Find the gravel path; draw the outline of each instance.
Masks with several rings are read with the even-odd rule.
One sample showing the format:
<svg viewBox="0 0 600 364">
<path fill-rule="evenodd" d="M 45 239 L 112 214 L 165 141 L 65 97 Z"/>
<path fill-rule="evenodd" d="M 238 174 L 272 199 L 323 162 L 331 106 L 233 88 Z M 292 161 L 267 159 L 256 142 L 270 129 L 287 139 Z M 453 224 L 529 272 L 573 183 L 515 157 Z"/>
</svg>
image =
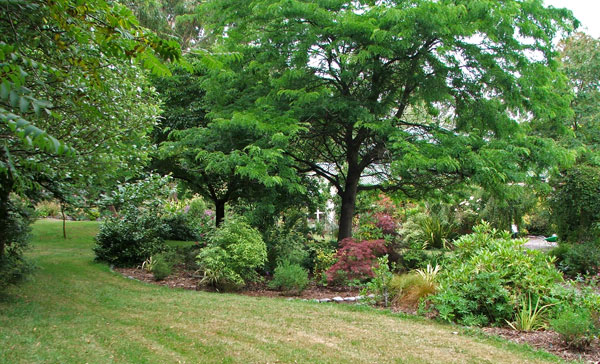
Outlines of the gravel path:
<svg viewBox="0 0 600 364">
<path fill-rule="evenodd" d="M 528 236 L 529 242 L 525 243 L 525 247 L 535 250 L 549 250 L 557 246 L 557 242 L 549 242 L 545 241 L 545 237 L 541 236 Z"/>
</svg>

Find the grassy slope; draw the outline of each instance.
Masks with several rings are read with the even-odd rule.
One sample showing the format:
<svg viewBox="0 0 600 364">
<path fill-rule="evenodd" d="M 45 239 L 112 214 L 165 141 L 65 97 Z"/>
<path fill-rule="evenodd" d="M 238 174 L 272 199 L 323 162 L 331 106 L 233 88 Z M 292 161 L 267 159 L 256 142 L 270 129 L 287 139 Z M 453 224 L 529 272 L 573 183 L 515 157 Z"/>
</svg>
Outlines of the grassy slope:
<svg viewBox="0 0 600 364">
<path fill-rule="evenodd" d="M 371 309 L 304 302 L 168 289 L 127 279 L 110 271 L 106 265 L 94 263 L 91 248 L 98 224 L 82 222 L 68 224 L 69 240 L 62 240 L 60 222 L 40 221 L 34 227 L 35 239 L 30 254 L 40 267 L 31 281 L 8 291 L 8 295 L 0 297 L 0 363 L 275 363 L 427 363 L 540 363 L 557 361 L 553 356 L 496 340 L 478 338 L 474 335 L 452 334 L 459 329 L 422 320 L 403 318 Z"/>
</svg>

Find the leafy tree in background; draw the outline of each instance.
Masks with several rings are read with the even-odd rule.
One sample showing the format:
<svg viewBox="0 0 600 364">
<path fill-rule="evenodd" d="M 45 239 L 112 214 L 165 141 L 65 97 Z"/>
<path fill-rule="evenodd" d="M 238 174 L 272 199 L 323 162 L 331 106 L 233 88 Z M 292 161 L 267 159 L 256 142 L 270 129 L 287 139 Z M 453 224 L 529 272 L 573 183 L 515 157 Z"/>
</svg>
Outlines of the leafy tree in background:
<svg viewBox="0 0 600 364">
<path fill-rule="evenodd" d="M 157 145 L 167 140 L 169 135 L 173 131 L 186 129 L 201 126 L 205 126 L 208 122 L 206 116 L 205 91 L 202 85 L 202 80 L 206 72 L 200 66 L 196 65 L 190 71 L 180 66 L 173 66 L 171 76 L 163 77 L 153 77 L 152 82 L 161 98 L 163 111 L 159 120 L 152 132 L 152 142 Z"/>
<path fill-rule="evenodd" d="M 82 85 L 85 76 L 75 70 L 71 71 L 70 84 L 55 85 L 53 98 L 55 110 L 52 118 L 40 120 L 37 124 L 47 130 L 59 131 L 60 140 L 77 151 L 74 155 L 60 158 L 46 155 L 35 155 L 31 158 L 44 167 L 34 174 L 36 182 L 64 205 L 84 207 L 97 200 L 100 194 L 114 187 L 118 181 L 125 181 L 137 177 L 149 160 L 150 144 L 150 131 L 155 124 L 160 111 L 156 92 L 152 89 L 142 70 L 122 62 L 113 62 L 114 69 L 104 69 L 99 72 L 104 82 L 99 89 L 89 88 L 85 95 L 80 95 L 72 85 Z"/>
<path fill-rule="evenodd" d="M 255 182 L 250 178 L 238 174 L 238 168 L 246 164 L 248 156 L 244 150 L 250 143 L 256 143 L 259 136 L 255 131 L 252 125 L 241 122 L 236 124 L 223 124 L 215 123 L 205 126 L 196 127 L 172 132 L 171 140 L 161 144 L 161 155 L 168 165 L 166 169 L 172 173 L 174 177 L 183 180 L 192 190 L 201 194 L 214 203 L 216 212 L 216 226 L 220 225 L 225 215 L 225 206 L 227 202 L 235 200 L 247 194 L 256 189 Z"/>
<path fill-rule="evenodd" d="M 557 172 L 551 182 L 553 190 L 550 196 L 550 206 L 553 219 L 557 223 L 559 238 L 564 242 L 589 242 L 595 239 L 600 218 L 597 212 L 600 202 L 597 197 L 600 186 L 600 157 L 599 153 L 600 139 L 600 41 L 584 33 L 577 33 L 560 42 L 562 69 L 568 80 L 568 91 L 574 95 L 571 103 L 572 115 L 562 120 L 563 127 L 568 129 L 570 133 L 561 138 L 561 143 L 575 152 L 577 157 L 575 165 Z"/>
<path fill-rule="evenodd" d="M 0 62 L 4 63 L 0 76 L 0 234 L 0 257 L 11 242 L 3 231 L 8 225 L 3 223 L 10 212 L 9 197 L 12 191 L 24 196 L 33 197 L 44 187 L 51 192 L 67 195 L 66 191 L 80 181 L 79 187 L 84 186 L 86 176 L 97 172 L 95 182 L 102 179 L 112 168 L 139 163 L 140 153 L 129 153 L 141 145 L 157 111 L 156 104 L 141 102 L 153 99 L 152 92 L 143 81 L 144 75 L 131 61 L 159 74 L 169 74 L 168 68 L 162 63 L 163 59 L 177 60 L 180 56 L 180 48 L 176 42 L 161 39 L 138 24 L 137 20 L 127 8 L 116 3 L 99 0 L 83 2 L 62 0 L 50 2 L 40 1 L 1 1 L 3 15 L 0 21 Z M 67 158 L 56 158 L 61 153 Z"/>
<path fill-rule="evenodd" d="M 196 9 L 202 2 L 198 0 L 129 0 L 124 2 L 133 12 L 141 25 L 156 32 L 160 36 L 164 38 L 172 38 L 176 39 L 184 50 L 197 46 L 202 43 L 202 19 L 196 11 Z"/>
<path fill-rule="evenodd" d="M 169 140 L 162 143 L 159 154 L 164 170 L 170 172 L 174 177 L 184 181 L 193 191 L 199 193 L 213 202 L 216 210 L 216 226 L 220 225 L 225 215 L 225 207 L 228 202 L 239 200 L 255 201 L 266 195 L 275 195 L 282 192 L 277 189 L 285 179 L 291 192 L 299 192 L 303 190 L 298 183 L 298 177 L 278 155 L 261 155 L 260 147 L 269 140 L 261 140 L 265 131 L 255 124 L 244 119 L 240 120 L 235 119 L 227 122 L 212 122 L 206 125 L 173 131 Z"/>
<path fill-rule="evenodd" d="M 156 78 L 154 82 L 164 101 L 164 111 L 159 126 L 154 133 L 154 142 L 161 145 L 152 166 L 163 173 L 170 173 L 176 178 L 182 181 L 195 192 L 212 201 L 215 206 L 216 214 L 215 222 L 218 227 L 225 216 L 225 206 L 227 202 L 239 198 L 242 193 L 250 191 L 252 184 L 248 179 L 239 178 L 236 174 L 236 167 L 242 162 L 239 153 L 258 136 L 253 134 L 252 127 L 241 124 L 236 128 L 229 128 L 223 125 L 211 124 L 206 115 L 205 91 L 202 85 L 202 80 L 207 71 L 197 63 L 192 72 L 181 68 L 175 69 L 172 77 Z"/>
<path fill-rule="evenodd" d="M 303 182 L 280 149 L 286 145 L 278 140 L 271 127 L 252 118 L 247 118 L 241 113 L 234 115 L 228 111 L 248 107 L 243 91 L 252 88 L 257 79 L 225 69 L 206 67 L 196 55 L 186 57 L 193 70 L 178 68 L 174 70 L 173 76 L 155 79 L 155 84 L 164 101 L 164 112 L 155 133 L 155 141 L 161 145 L 152 166 L 182 181 L 192 190 L 213 202 L 216 212 L 215 222 L 217 226 L 224 220 L 226 204 L 233 202 L 242 202 L 247 206 L 261 204 L 260 210 L 269 211 L 273 217 L 266 220 L 273 221 L 279 211 L 297 202 L 306 190 Z M 238 59 L 230 54 L 221 56 L 225 62 Z M 222 86 L 223 79 L 228 83 L 226 91 Z M 263 218 L 259 219 L 265 221 L 266 213 L 259 213 Z"/>
<path fill-rule="evenodd" d="M 410 195 L 463 182 L 498 188 L 506 182 L 524 180 L 536 160 L 553 164 L 552 141 L 528 135 L 528 118 L 564 120 L 568 115 L 568 96 L 552 92 L 551 84 L 560 82 L 552 41 L 558 32 L 577 24 L 567 9 L 544 8 L 542 0 L 493 2 L 480 0 L 410 1 L 341 1 L 257 0 L 242 3 L 235 1 L 208 1 L 203 10 L 213 18 L 211 30 L 222 37 L 217 49 L 240 52 L 245 58 L 233 64 L 231 73 L 239 73 L 257 81 L 238 92 L 247 101 L 224 105 L 221 117 L 253 120 L 279 130 L 278 138 L 287 142 L 285 154 L 293 160 L 300 171 L 311 171 L 326 179 L 337 189 L 341 202 L 338 240 L 350 237 L 357 193 L 369 190 L 400 191 Z M 245 78 L 231 75 L 221 81 L 221 90 L 227 95 L 232 78 Z"/>
<path fill-rule="evenodd" d="M 483 191 L 480 204 L 482 208 L 479 215 L 479 218 L 489 223 L 496 229 L 501 230 L 511 231 L 511 225 L 515 224 L 520 232 L 523 226 L 523 217 L 536 207 L 537 199 L 536 195 L 532 190 L 537 192 L 532 185 L 526 185 L 514 184 L 505 187 L 500 195 L 491 195 Z"/>
<path fill-rule="evenodd" d="M 567 120 L 568 126 L 572 129 L 580 143 L 584 144 L 596 152 L 600 143 L 600 41 L 584 33 L 577 33 L 560 43 L 562 69 L 569 81 L 568 85 L 574 94 L 571 104 L 573 111 L 573 116 Z"/>
</svg>

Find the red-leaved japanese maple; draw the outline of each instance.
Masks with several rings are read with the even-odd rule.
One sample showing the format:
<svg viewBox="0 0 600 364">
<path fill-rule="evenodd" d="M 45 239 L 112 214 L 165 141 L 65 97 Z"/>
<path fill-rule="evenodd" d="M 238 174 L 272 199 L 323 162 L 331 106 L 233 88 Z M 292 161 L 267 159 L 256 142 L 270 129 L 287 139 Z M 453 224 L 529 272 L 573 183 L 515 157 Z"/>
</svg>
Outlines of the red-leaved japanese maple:
<svg viewBox="0 0 600 364">
<path fill-rule="evenodd" d="M 347 279 L 357 279 L 361 280 L 373 277 L 373 273 L 372 269 L 376 262 L 376 258 L 385 254 L 386 250 L 385 241 L 382 239 L 375 240 L 357 241 L 351 238 L 347 238 L 340 241 L 340 246 L 336 255 L 337 261 L 326 273 L 327 279 L 330 284 L 335 282 L 341 271 Z"/>
</svg>

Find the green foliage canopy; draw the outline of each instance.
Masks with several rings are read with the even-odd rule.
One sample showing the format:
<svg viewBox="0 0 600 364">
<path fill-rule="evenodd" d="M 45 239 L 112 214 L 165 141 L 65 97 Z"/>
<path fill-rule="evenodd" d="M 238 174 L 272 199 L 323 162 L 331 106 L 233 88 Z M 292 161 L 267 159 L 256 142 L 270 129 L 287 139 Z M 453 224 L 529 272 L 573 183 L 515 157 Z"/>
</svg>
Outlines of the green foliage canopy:
<svg viewBox="0 0 600 364">
<path fill-rule="evenodd" d="M 552 143 L 526 134 L 528 118 L 559 118 L 568 115 L 568 97 L 553 92 L 552 84 L 559 80 L 552 41 L 559 31 L 572 28 L 577 23 L 568 11 L 544 7 L 542 0 L 493 2 L 480 0 L 410 1 L 343 1 L 257 0 L 243 3 L 228 1 L 208 1 L 203 9 L 216 17 L 212 31 L 223 36 L 219 45 L 228 51 L 240 51 L 246 58 L 231 70 L 259 80 L 241 92 L 249 108 L 236 110 L 281 130 L 290 146 L 285 151 L 297 164 L 299 170 L 311 170 L 335 186 L 342 201 L 339 240 L 350 236 L 357 192 L 368 190 L 398 190 L 411 195 L 467 180 L 480 185 L 495 186 L 523 178 L 534 160 L 546 162 L 553 158 L 544 157 Z M 228 96 L 228 81 L 236 77 L 232 76 L 220 84 Z M 231 111 L 232 102 L 222 109 Z"/>
<path fill-rule="evenodd" d="M 168 39 L 176 39 L 183 49 L 196 45 L 201 41 L 202 29 L 202 21 L 200 16 L 196 13 L 196 9 L 202 1 L 196 0 L 128 0 L 123 2 L 126 5 L 132 10 L 141 25 L 154 31 L 163 38 Z"/>
<path fill-rule="evenodd" d="M 283 205 L 276 200 L 294 201 L 305 191 L 301 178 L 290 165 L 289 159 L 283 152 L 287 145 L 273 126 L 240 112 L 231 111 L 248 107 L 247 96 L 243 96 L 241 90 L 251 86 L 256 79 L 230 70 L 208 68 L 195 56 L 187 56 L 187 60 L 192 67 L 192 71 L 181 68 L 175 69 L 173 77 L 155 79 L 158 90 L 165 100 L 163 118 L 160 122 L 161 129 L 155 133 L 156 142 L 161 142 L 154 164 L 157 169 L 172 173 L 174 177 L 183 181 L 194 191 L 213 201 L 216 209 L 216 225 L 220 224 L 224 217 L 226 203 L 239 200 L 250 203 L 260 200 L 263 206 L 267 205 L 271 215 L 275 215 L 275 205 Z M 223 93 L 223 87 L 217 87 L 220 82 L 227 82 L 228 91 Z M 237 59 L 229 55 L 224 55 L 224 62 Z"/>
<path fill-rule="evenodd" d="M 46 153 L 53 154 L 78 151 L 82 159 L 79 164 L 90 166 L 90 160 L 84 157 L 91 155 L 98 157 L 96 150 L 105 148 L 100 162 L 125 154 L 123 150 L 115 150 L 125 141 L 138 140 L 151 121 L 151 115 L 157 112 L 155 105 L 141 106 L 141 99 L 152 99 L 152 95 L 143 83 L 143 75 L 126 62 L 131 59 L 155 72 L 165 74 L 169 72 L 158 57 L 175 60 L 179 58 L 180 52 L 176 43 L 163 40 L 141 27 L 128 9 L 120 5 L 99 0 L 88 2 L 58 1 L 49 4 L 42 1 L 10 1 L 3 4 L 5 15 L 0 23 L 2 32 L 0 60 L 4 64 L 0 85 L 0 111 L 2 154 L 0 158 L 0 172 L 13 182 L 6 184 L 18 188 L 26 188 L 40 181 L 23 175 L 26 170 L 43 170 L 43 164 L 53 159 Z M 43 130 L 51 130 L 53 137 Z M 140 156 L 132 153 L 134 159 Z M 57 179 L 50 176 L 46 180 Z"/>
<path fill-rule="evenodd" d="M 99 88 L 102 80 L 97 71 L 107 66 L 104 62 L 107 58 L 120 59 L 133 59 L 155 72 L 167 74 L 168 70 L 158 57 L 177 59 L 181 56 L 177 43 L 163 40 L 138 25 L 137 21 L 128 9 L 118 4 L 108 3 L 102 0 L 84 2 L 64 1 L 48 3 L 41 1 L 3 1 L 5 16 L 0 24 L 2 31 L 0 59 L 4 64 L 0 93 L 2 104 L 0 115 L 2 122 L 25 143 L 56 153 L 64 151 L 65 147 L 56 140 L 34 127 L 28 120 L 30 115 L 52 114 L 52 104 L 47 98 L 52 82 L 67 83 L 69 72 L 74 69 L 85 72 L 88 86 Z"/>
</svg>

